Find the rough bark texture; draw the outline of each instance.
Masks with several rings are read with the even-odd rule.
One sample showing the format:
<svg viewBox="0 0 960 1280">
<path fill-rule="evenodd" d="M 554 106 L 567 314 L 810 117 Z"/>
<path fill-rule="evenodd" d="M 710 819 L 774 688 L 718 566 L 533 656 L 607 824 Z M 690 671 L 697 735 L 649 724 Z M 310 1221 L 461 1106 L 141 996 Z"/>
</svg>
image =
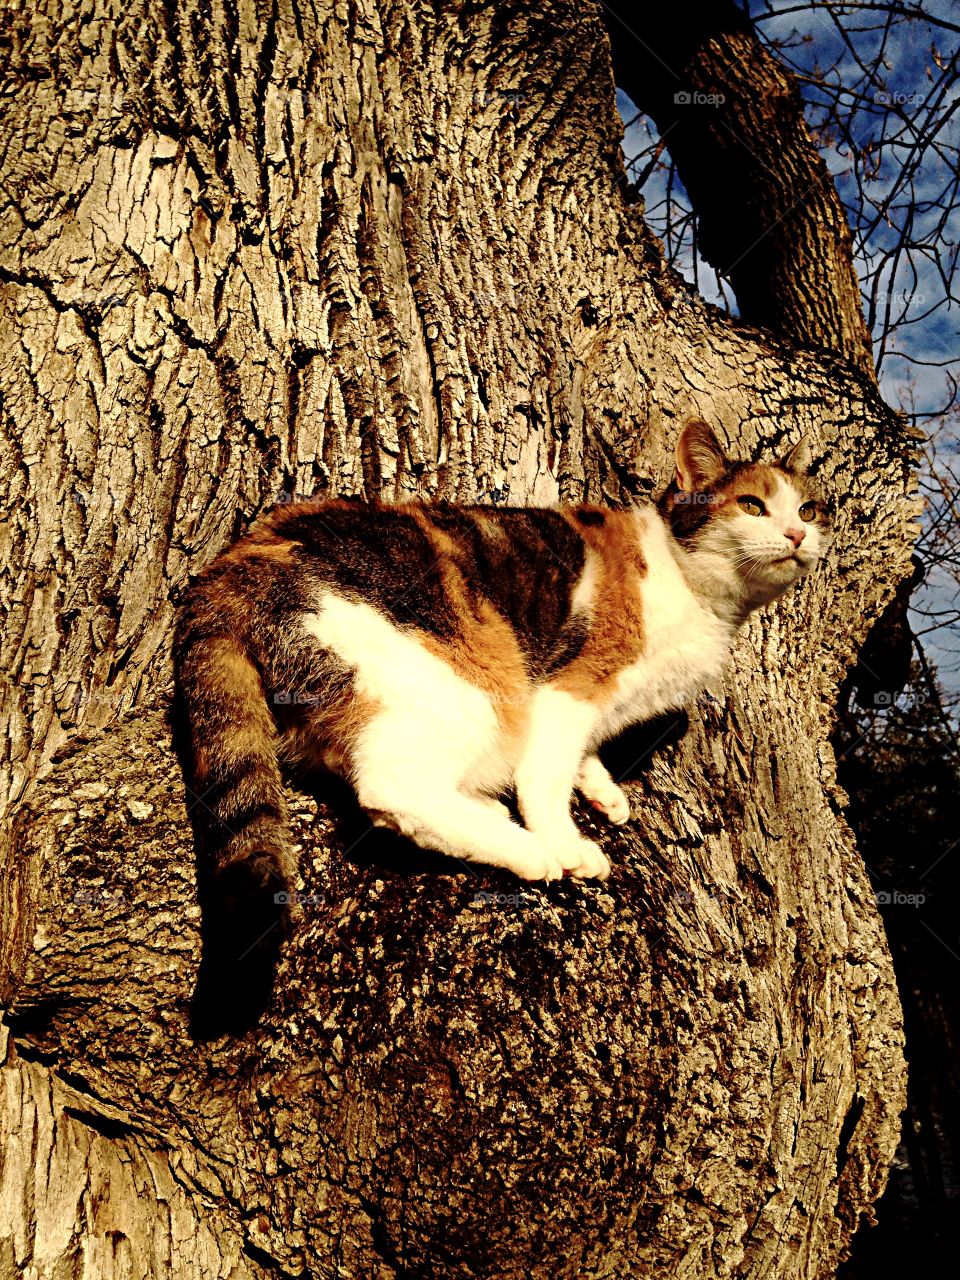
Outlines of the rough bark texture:
<svg viewBox="0 0 960 1280">
<path fill-rule="evenodd" d="M 10 1034 L 1 1101 L 0 1274 L 40 1278 L 117 1276 L 532 1277 L 827 1277 L 883 1184 L 904 1093 L 899 1004 L 871 888 L 844 821 L 828 735 L 838 684 L 909 562 L 908 464 L 900 426 L 849 364 L 724 321 L 670 273 L 623 189 L 609 53 L 599 11 L 589 5 L 260 4 L 90 4 L 5 9 L 15 92 L 3 121 L 2 281 L 7 699 L 6 794 L 19 808 L 5 855 L 3 985 Z M 619 747 L 638 819 L 603 835 L 617 869 L 609 884 L 534 887 L 423 856 L 366 826 L 340 793 L 293 797 L 307 921 L 286 951 L 272 1008 L 246 1038 L 197 1044 L 186 1029 L 200 946 L 189 825 L 166 720 L 171 617 L 182 586 L 252 515 L 284 493 L 355 492 L 545 502 L 562 495 L 616 503 L 666 483 L 677 425 L 690 412 L 706 417 L 743 456 L 810 432 L 820 476 L 837 501 L 836 542 L 824 571 L 743 634 L 727 684 L 691 711 L 686 735 L 658 725 Z"/>
<path fill-rule="evenodd" d="M 741 317 L 805 343 L 839 351 L 870 377 L 874 376 L 872 350 L 852 261 L 852 237 L 837 190 L 805 126 L 801 96 L 793 78 L 761 45 L 742 9 L 730 0 L 678 0 L 670 5 L 618 5 L 616 11 L 606 9 L 617 81 L 640 109 L 653 118 L 697 212 L 700 252 L 733 286 Z"/>
</svg>

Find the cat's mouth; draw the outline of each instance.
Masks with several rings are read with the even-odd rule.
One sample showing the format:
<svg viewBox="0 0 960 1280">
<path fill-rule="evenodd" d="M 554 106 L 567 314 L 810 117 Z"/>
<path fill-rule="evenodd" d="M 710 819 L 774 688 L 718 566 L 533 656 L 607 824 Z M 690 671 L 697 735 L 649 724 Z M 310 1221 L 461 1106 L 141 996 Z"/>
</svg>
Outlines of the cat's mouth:
<svg viewBox="0 0 960 1280">
<path fill-rule="evenodd" d="M 787 554 L 772 561 L 771 564 L 775 566 L 788 567 L 792 567 L 799 574 L 805 574 L 809 572 L 813 564 L 813 559 L 802 554 L 798 551 Z"/>
<path fill-rule="evenodd" d="M 805 573 L 809 567 L 806 560 L 798 553 L 794 552 L 773 558 L 767 562 L 770 568 L 782 568 L 786 570 L 792 569 L 799 573 Z"/>
</svg>

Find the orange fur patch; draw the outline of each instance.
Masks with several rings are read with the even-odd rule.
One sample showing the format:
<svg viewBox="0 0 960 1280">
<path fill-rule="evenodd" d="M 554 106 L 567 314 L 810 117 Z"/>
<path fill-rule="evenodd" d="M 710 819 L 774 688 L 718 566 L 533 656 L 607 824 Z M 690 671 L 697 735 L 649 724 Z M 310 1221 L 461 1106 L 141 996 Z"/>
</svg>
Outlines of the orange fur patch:
<svg viewBox="0 0 960 1280">
<path fill-rule="evenodd" d="M 362 731 L 381 708 L 377 700 L 351 687 L 320 705 L 304 709 L 286 736 L 282 752 L 288 761 L 311 768 L 330 769 L 343 776 L 349 775 L 353 751 Z"/>
<path fill-rule="evenodd" d="M 563 512 L 584 538 L 596 571 L 595 588 L 589 635 L 579 654 L 561 672 L 551 685 L 583 701 L 602 702 L 617 674 L 639 658 L 644 648 L 642 582 L 647 567 L 640 548 L 638 527 L 633 513 L 578 506 Z"/>
<path fill-rule="evenodd" d="M 267 521 L 256 523 L 246 536 L 231 547 L 222 555 L 221 562 L 239 562 L 254 556 L 284 561 L 289 561 L 293 551 L 293 543 L 281 536 L 271 527 L 268 516 Z"/>
</svg>

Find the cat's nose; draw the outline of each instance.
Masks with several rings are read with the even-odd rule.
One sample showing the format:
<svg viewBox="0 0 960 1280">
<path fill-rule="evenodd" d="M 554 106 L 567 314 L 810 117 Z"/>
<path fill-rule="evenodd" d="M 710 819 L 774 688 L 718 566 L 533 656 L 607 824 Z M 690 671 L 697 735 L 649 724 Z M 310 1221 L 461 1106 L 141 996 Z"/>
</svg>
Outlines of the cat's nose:
<svg viewBox="0 0 960 1280">
<path fill-rule="evenodd" d="M 798 527 L 796 528 L 788 528 L 784 531 L 786 538 L 790 540 L 795 548 L 798 548 L 803 541 L 805 536 L 805 530 Z"/>
</svg>

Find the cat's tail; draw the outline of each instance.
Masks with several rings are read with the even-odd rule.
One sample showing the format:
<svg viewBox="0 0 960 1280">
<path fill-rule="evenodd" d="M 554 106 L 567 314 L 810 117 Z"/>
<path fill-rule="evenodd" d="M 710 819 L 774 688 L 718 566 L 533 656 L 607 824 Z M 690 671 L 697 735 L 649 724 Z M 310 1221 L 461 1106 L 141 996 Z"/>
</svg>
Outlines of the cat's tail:
<svg viewBox="0 0 960 1280">
<path fill-rule="evenodd" d="M 204 915 L 205 950 L 215 933 L 216 946 L 240 958 L 269 931 L 272 946 L 288 931 L 294 867 L 287 808 L 278 761 L 278 732 L 267 701 L 262 676 L 245 643 L 201 589 L 195 588 L 181 616 L 174 644 L 175 693 L 174 732 L 187 786 L 187 805 L 196 835 L 200 900 Z"/>
</svg>

